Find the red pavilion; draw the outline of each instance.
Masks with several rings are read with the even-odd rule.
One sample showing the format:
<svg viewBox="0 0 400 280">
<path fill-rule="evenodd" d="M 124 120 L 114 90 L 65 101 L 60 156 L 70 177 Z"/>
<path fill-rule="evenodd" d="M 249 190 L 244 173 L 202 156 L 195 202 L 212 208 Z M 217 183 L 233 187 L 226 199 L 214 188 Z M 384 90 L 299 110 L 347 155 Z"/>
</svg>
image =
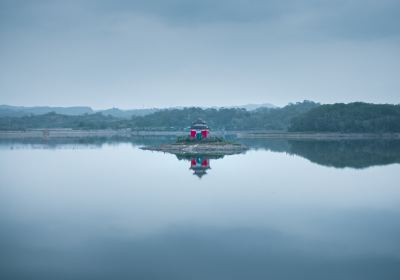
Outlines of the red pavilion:
<svg viewBox="0 0 400 280">
<path fill-rule="evenodd" d="M 195 138 L 199 140 L 200 140 L 204 138 L 208 138 L 209 134 L 209 128 L 205 121 L 201 119 L 199 119 L 192 123 L 192 124 L 190 132 L 190 136 L 193 140 Z"/>
</svg>

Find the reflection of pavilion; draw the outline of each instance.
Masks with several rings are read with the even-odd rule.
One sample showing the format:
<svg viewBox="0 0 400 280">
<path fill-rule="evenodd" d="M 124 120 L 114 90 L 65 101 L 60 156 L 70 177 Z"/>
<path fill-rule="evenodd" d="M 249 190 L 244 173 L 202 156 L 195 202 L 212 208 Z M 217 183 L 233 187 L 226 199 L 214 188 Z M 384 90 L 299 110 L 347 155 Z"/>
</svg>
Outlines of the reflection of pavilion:
<svg viewBox="0 0 400 280">
<path fill-rule="evenodd" d="M 207 170 L 211 169 L 210 164 L 210 159 L 220 159 L 224 157 L 225 156 L 219 155 L 209 155 L 189 154 L 181 155 L 183 154 L 179 155 L 176 155 L 179 160 L 191 161 L 190 162 L 190 167 L 189 169 L 193 171 L 193 175 L 195 175 L 199 177 L 197 178 L 202 178 L 203 176 L 207 174 Z"/>
<path fill-rule="evenodd" d="M 194 173 L 193 174 L 198 176 L 200 179 L 203 175 L 207 174 L 206 170 L 210 169 L 210 160 L 207 158 L 200 156 L 196 157 L 193 157 L 191 160 L 191 164 L 190 169 L 194 171 Z"/>
</svg>

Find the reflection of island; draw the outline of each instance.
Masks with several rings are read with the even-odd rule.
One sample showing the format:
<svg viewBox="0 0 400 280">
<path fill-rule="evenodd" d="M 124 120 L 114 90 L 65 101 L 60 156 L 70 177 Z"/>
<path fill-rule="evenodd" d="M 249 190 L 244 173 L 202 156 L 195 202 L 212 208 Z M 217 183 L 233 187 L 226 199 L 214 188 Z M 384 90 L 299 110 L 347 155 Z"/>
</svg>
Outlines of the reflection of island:
<svg viewBox="0 0 400 280">
<path fill-rule="evenodd" d="M 260 149 L 300 156 L 307 159 L 316 164 L 338 168 L 354 168 L 358 169 L 381 165 L 400 163 L 400 140 L 396 139 L 368 140 L 298 140 L 276 139 L 243 139 L 229 138 L 228 141 L 234 141 L 243 144 L 251 149 Z M 70 148 L 101 148 L 104 144 L 113 145 L 121 143 L 129 143 L 133 146 L 159 146 L 165 143 L 173 143 L 177 138 L 173 136 L 165 137 L 150 137 L 136 136 L 128 139 L 115 137 L 110 138 L 100 137 L 94 137 L 78 139 L 72 138 L 36 139 L 0 139 L 0 147 L 4 148 L 7 147 L 11 149 L 27 145 L 31 148 L 55 149 Z M 200 157 L 209 159 L 220 158 L 224 155 L 241 153 L 241 145 L 237 146 L 237 150 L 228 145 L 210 147 L 207 145 L 197 145 L 196 149 L 192 149 L 192 145 L 187 145 L 186 149 L 177 148 L 172 144 L 169 152 L 175 154 L 178 158 L 190 161 L 194 158 L 196 159 Z"/>
<path fill-rule="evenodd" d="M 213 159 L 220 159 L 224 157 L 224 156 L 201 155 L 196 154 L 197 155 L 176 155 L 179 160 L 183 160 L 191 162 L 190 163 L 190 167 L 189 169 L 193 171 L 193 175 L 195 175 L 201 178 L 205 175 L 207 174 L 207 170 L 211 169 L 210 164 L 210 160 Z"/>
<path fill-rule="evenodd" d="M 178 137 L 174 143 L 165 143 L 158 145 L 150 145 L 142 147 L 143 150 L 158 151 L 173 154 L 180 160 L 185 160 L 190 162 L 190 168 L 197 177 L 200 178 L 207 174 L 207 170 L 211 169 L 210 164 L 210 159 L 216 159 L 223 158 L 224 156 L 244 153 L 247 149 L 247 147 L 241 144 L 228 141 L 222 137 L 212 136 L 210 133 L 210 129 L 205 121 L 201 119 L 198 119 L 193 122 L 190 128 L 190 132 L 185 136 Z"/>
</svg>

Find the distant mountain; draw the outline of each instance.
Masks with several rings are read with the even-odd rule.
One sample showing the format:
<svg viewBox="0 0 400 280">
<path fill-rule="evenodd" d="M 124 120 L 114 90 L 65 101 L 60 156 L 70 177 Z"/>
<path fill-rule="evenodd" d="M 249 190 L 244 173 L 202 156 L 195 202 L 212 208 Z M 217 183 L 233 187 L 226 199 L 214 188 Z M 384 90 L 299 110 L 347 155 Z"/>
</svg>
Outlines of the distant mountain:
<svg viewBox="0 0 400 280">
<path fill-rule="evenodd" d="M 93 108 L 83 106 L 65 107 L 38 106 L 30 107 L 18 106 L 0 105 L 0 116 L 11 116 L 18 117 L 16 116 L 35 115 L 40 115 L 52 112 L 59 114 L 66 115 L 76 115 L 91 114 L 95 112 L 91 109 Z"/>
<path fill-rule="evenodd" d="M 125 118 L 127 119 L 132 117 L 133 116 L 143 116 L 159 111 L 160 109 L 153 108 L 149 109 L 137 109 L 123 110 L 116 108 L 112 108 L 110 109 L 95 111 L 102 114 L 106 116 L 109 115 L 119 118 Z"/>
<path fill-rule="evenodd" d="M 90 107 L 85 106 L 63 107 L 40 106 L 36 106 L 30 107 L 20 106 L 0 105 L 0 117 L 19 117 L 33 115 L 41 115 L 46 114 L 52 112 L 62 115 L 76 116 L 80 115 L 89 114 L 99 113 L 105 116 L 109 115 L 118 118 L 129 119 L 133 116 L 143 116 L 151 114 L 157 112 L 161 110 L 170 109 L 183 109 L 188 107 L 182 107 L 158 108 L 138 109 L 134 109 L 124 110 L 117 108 L 113 108 L 102 110 L 94 110 Z M 226 108 L 242 108 L 248 111 L 253 111 L 262 108 L 277 108 L 277 106 L 269 103 L 262 104 L 250 104 L 235 106 L 211 107 L 217 109 Z M 208 107 L 203 107 L 204 110 Z"/>
<path fill-rule="evenodd" d="M 30 107 L 20 106 L 0 105 L 0 117 L 8 116 L 9 117 L 19 117 L 31 115 L 41 115 L 46 114 L 52 112 L 62 115 L 76 116 L 80 115 L 89 114 L 100 113 L 106 116 L 109 115 L 120 118 L 130 118 L 133 116 L 142 116 L 151 114 L 161 109 L 139 109 L 123 110 L 116 108 L 112 108 L 104 110 L 94 110 L 90 107 L 85 106 L 63 107 L 39 106 Z"/>
<path fill-rule="evenodd" d="M 119 118 L 130 118 L 133 116 L 143 116 L 151 114 L 157 112 L 161 110 L 170 109 L 178 109 L 180 110 L 189 107 L 177 106 L 176 107 L 164 108 L 157 108 L 141 109 L 137 109 L 123 110 L 116 108 L 112 108 L 104 110 L 99 110 L 95 112 L 97 112 L 107 116 L 108 115 Z M 248 110 L 246 111 L 251 111 L 256 110 L 262 108 L 276 108 L 278 107 L 274 105 L 269 103 L 266 103 L 262 104 L 251 104 L 235 106 L 217 107 L 212 107 L 216 109 L 225 108 L 242 108 Z M 207 109 L 207 107 L 202 107 L 203 109 Z"/>
</svg>

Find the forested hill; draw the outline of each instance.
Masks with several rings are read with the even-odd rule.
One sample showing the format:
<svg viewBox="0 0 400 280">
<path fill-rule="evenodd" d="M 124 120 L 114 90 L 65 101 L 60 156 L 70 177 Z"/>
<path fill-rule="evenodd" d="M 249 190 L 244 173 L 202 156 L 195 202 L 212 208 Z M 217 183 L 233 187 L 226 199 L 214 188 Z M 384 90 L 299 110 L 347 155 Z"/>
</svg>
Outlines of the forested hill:
<svg viewBox="0 0 400 280">
<path fill-rule="evenodd" d="M 199 118 L 204 119 L 212 129 L 241 130 L 251 130 L 255 129 L 270 130 L 286 130 L 290 123 L 291 119 L 320 105 L 310 101 L 304 101 L 293 104 L 290 104 L 282 108 L 262 108 L 253 111 L 249 111 L 239 108 L 206 109 L 196 108 L 190 108 L 167 110 L 163 110 L 144 117 L 132 117 L 131 122 L 132 126 L 138 128 L 146 128 L 150 127 L 159 128 L 184 128 L 190 126 L 193 121 Z"/>
<path fill-rule="evenodd" d="M 6 116 L 0 117 L 0 130 L 20 130 L 44 128 L 61 128 L 84 129 L 120 129 L 124 128 L 152 130 L 181 130 L 189 127 L 193 121 L 199 118 L 206 120 L 211 129 L 240 130 L 287 130 L 290 123 L 291 119 L 310 110 L 321 105 L 310 101 L 303 101 L 280 108 L 261 108 L 249 111 L 241 108 L 222 108 L 218 109 L 212 108 L 207 109 L 197 108 L 169 109 L 162 110 L 143 116 L 133 116 L 129 119 L 112 116 L 107 116 L 101 113 L 93 114 L 86 114 L 78 116 L 70 116 L 57 114 L 53 112 L 48 114 L 17 117 Z"/>
<path fill-rule="evenodd" d="M 344 104 L 340 103 L 331 105 L 322 105 L 314 108 L 292 119 L 289 127 L 289 131 L 296 132 L 340 132 L 347 133 L 351 132 L 356 133 L 381 133 L 400 132 L 400 105 L 380 104 L 372 104 L 357 102 L 355 103 Z"/>
<path fill-rule="evenodd" d="M 0 130 L 20 130 L 48 128 L 97 129 L 124 129 L 128 128 L 134 130 L 180 130 L 187 129 L 193 121 L 199 118 L 205 119 L 212 130 L 263 130 L 278 131 L 305 132 L 381 133 L 390 132 L 400 132 L 400 105 L 356 103 L 344 104 L 322 105 L 309 101 L 305 101 L 278 108 L 261 108 L 253 111 L 237 108 L 206 109 L 198 108 L 168 109 L 162 110 L 143 116 L 133 116 L 129 119 L 106 115 L 100 113 L 79 115 L 63 115 L 52 112 L 47 114 L 17 117 L 9 116 L 0 117 Z"/>
</svg>

